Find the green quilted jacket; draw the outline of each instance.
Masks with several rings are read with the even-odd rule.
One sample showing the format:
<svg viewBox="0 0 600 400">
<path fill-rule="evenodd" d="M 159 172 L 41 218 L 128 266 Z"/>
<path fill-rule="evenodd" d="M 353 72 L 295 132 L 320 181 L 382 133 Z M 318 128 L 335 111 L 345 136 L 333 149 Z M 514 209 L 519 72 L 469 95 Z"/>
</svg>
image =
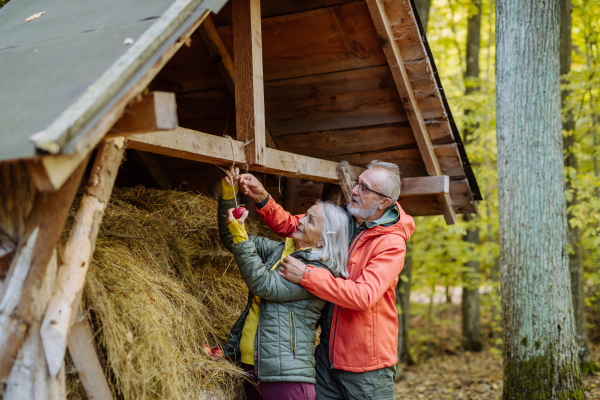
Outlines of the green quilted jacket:
<svg viewBox="0 0 600 400">
<path fill-rule="evenodd" d="M 283 279 L 276 270 L 270 271 L 273 265 L 280 260 L 285 244 L 266 238 L 249 235 L 249 240 L 234 245 L 232 236 L 226 224 L 227 210 L 235 207 L 234 200 L 219 199 L 219 231 L 222 243 L 232 253 L 250 292 L 247 305 L 228 335 L 225 350 L 225 356 L 239 358 L 241 354 L 239 348 L 242 331 L 254 295 L 261 297 L 257 335 L 255 341 L 255 358 L 254 374 L 260 382 L 295 382 L 316 383 L 314 357 L 316 334 L 316 324 L 325 301 L 315 296 L 299 285 Z M 317 255 L 309 250 L 300 250 L 291 255 L 318 268 L 324 268 L 331 271 L 329 262 L 319 260 Z"/>
</svg>

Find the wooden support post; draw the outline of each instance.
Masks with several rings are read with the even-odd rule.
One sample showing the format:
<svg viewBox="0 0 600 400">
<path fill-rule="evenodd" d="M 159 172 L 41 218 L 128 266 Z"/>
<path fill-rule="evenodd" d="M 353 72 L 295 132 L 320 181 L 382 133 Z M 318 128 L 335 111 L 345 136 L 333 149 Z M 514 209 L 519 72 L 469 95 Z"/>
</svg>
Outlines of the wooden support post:
<svg viewBox="0 0 600 400">
<path fill-rule="evenodd" d="M 35 284 L 32 293 L 33 297 L 31 311 L 32 309 L 31 323 L 26 337 L 14 363 L 6 384 L 4 395 L 5 399 L 42 400 L 66 400 L 64 365 L 57 379 L 52 379 L 49 375 L 40 335 L 40 328 L 44 311 L 53 289 L 57 271 L 57 256 L 55 250 L 47 267 L 47 273 L 38 288 Z"/>
<path fill-rule="evenodd" d="M 46 358 L 51 376 L 55 377 L 58 373 L 65 355 L 69 330 L 73 322 L 81 297 L 89 264 L 95 247 L 96 240 L 103 214 L 110 197 L 117 173 L 122 160 L 125 146 L 123 137 L 109 139 L 104 142 L 99 150 L 68 240 L 63 255 L 54 292 L 48 306 L 42 325 L 41 332 Z"/>
<path fill-rule="evenodd" d="M 392 29 L 385 5 L 383 0 L 366 0 L 367 5 L 376 29 L 379 35 L 383 50 L 391 70 L 396 86 L 404 107 L 428 173 L 433 176 L 442 176 L 442 171 L 435 153 L 433 145 L 422 115 L 406 70 L 403 58 Z M 449 196 L 439 196 L 440 205 L 444 214 L 445 219 L 448 224 L 454 224 L 456 220 L 456 214 Z"/>
<path fill-rule="evenodd" d="M 211 56 L 219 57 L 220 61 L 218 64 L 218 68 L 230 91 L 235 97 L 235 74 L 233 61 L 218 32 L 210 16 L 208 16 L 199 28 L 199 31 L 203 40 L 211 53 Z M 265 133 L 266 145 L 270 148 L 278 149 L 278 147 L 272 136 L 265 125 Z"/>
<path fill-rule="evenodd" d="M 13 256 L 16 250 L 16 245 L 8 235 L 0 227 L 0 282 L 3 281 L 10 265 Z M 0 293 L 1 291 L 1 283 L 0 285 Z"/>
<path fill-rule="evenodd" d="M 351 191 L 353 187 L 353 181 L 355 178 L 353 175 L 349 165 L 347 161 L 341 161 L 338 165 L 336 170 L 339 178 L 339 183 L 341 187 L 346 203 L 350 203 L 352 199 Z"/>
<path fill-rule="evenodd" d="M 69 352 L 77 370 L 77 373 L 86 393 L 88 399 L 101 400 L 112 400 L 113 396 L 105 376 L 94 345 L 94 337 L 91 327 L 87 318 L 79 312 L 76 321 L 73 325 L 69 334 L 68 343 Z"/>
<path fill-rule="evenodd" d="M 173 129 L 177 128 L 178 124 L 176 98 L 174 93 L 163 92 L 155 91 L 145 95 L 138 95 L 131 101 L 121 117 L 113 126 L 109 132 L 111 134 L 118 134 L 123 135 Z"/>
<path fill-rule="evenodd" d="M 87 163 L 83 161 L 59 191 L 48 193 L 39 193 L 27 221 L 24 234 L 21 238 L 18 249 L 13 259 L 0 295 L 0 381 L 6 380 L 12 368 L 14 359 L 22 345 L 31 324 L 36 289 L 44 280 L 47 274 L 49 262 L 59 238 L 65 220 L 69 212 Z"/>
<path fill-rule="evenodd" d="M 237 140 L 244 142 L 246 146 L 246 157 L 248 165 L 264 165 L 266 160 L 265 117 L 264 92 L 263 75 L 260 0 L 232 0 L 233 29 L 235 80 L 235 97 Z"/>
</svg>

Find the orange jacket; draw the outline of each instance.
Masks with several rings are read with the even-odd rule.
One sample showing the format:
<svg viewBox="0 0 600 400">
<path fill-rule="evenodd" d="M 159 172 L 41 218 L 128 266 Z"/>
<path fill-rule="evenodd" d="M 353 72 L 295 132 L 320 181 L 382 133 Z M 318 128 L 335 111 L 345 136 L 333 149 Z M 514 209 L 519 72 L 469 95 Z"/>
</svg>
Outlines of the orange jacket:
<svg viewBox="0 0 600 400">
<path fill-rule="evenodd" d="M 329 358 L 333 368 L 354 372 L 363 372 L 391 366 L 397 364 L 398 326 L 398 316 L 395 304 L 395 288 L 398 282 L 398 276 L 403 266 L 406 249 L 405 243 L 414 232 L 415 226 L 413 218 L 407 215 L 397 203 L 401 218 L 391 226 L 376 226 L 361 232 L 351 243 L 348 265 L 349 279 L 335 278 L 328 272 L 313 268 L 309 265 L 300 284 L 315 295 L 336 305 L 335 307 L 330 338 Z M 287 212 L 270 197 L 268 201 L 258 212 L 265 223 L 275 232 L 281 236 L 288 237 L 294 232 L 301 216 L 293 216 Z"/>
</svg>

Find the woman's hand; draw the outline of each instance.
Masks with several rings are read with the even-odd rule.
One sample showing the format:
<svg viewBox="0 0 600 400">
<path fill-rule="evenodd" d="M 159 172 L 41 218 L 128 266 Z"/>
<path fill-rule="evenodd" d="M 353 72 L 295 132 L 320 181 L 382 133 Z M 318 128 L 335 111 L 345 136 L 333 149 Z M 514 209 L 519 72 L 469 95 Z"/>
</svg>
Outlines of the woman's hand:
<svg viewBox="0 0 600 400">
<path fill-rule="evenodd" d="M 281 266 L 278 270 L 279 275 L 285 279 L 294 283 L 300 283 L 308 266 L 301 261 L 291 256 L 287 256 L 281 261 Z"/>
<path fill-rule="evenodd" d="M 230 167 L 228 172 L 227 170 L 226 172 L 226 176 L 224 179 L 227 184 L 231 186 L 238 186 L 239 184 L 240 177 L 239 172 L 239 168 L 235 167 L 237 168 Z"/>
<path fill-rule="evenodd" d="M 262 184 L 256 177 L 251 174 L 242 174 L 239 179 L 239 186 L 242 192 L 250 197 L 257 203 L 264 201 L 268 196 L 268 192 L 264 188 Z"/>
<path fill-rule="evenodd" d="M 227 217 L 226 221 L 227 225 L 231 224 L 235 219 L 234 215 L 233 217 L 233 212 L 234 208 L 232 208 L 227 211 Z M 246 210 L 243 214 L 238 220 L 239 224 L 243 225 L 245 221 L 249 214 L 249 210 Z"/>
</svg>

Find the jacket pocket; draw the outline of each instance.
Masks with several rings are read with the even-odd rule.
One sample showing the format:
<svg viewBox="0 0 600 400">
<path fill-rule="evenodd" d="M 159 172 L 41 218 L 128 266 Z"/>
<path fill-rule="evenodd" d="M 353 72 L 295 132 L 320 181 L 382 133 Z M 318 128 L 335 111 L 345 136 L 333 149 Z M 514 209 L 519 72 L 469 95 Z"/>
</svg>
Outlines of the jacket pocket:
<svg viewBox="0 0 600 400">
<path fill-rule="evenodd" d="M 296 359 L 296 352 L 297 338 L 296 323 L 294 314 L 293 310 L 289 312 L 290 322 L 290 345 L 291 349 L 294 359 Z"/>
</svg>

